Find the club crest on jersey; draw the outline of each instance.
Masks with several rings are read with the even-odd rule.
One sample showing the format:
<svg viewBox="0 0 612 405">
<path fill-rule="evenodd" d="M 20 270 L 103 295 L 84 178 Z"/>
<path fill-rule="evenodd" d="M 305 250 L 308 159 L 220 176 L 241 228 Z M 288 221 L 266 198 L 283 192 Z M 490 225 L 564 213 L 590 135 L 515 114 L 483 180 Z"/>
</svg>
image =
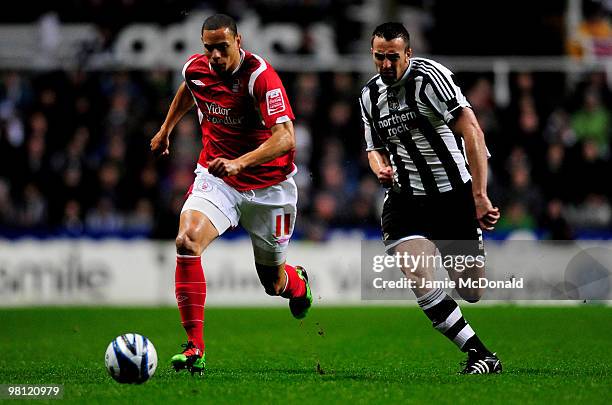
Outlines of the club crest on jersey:
<svg viewBox="0 0 612 405">
<path fill-rule="evenodd" d="M 282 93 L 280 88 L 269 90 L 266 94 L 266 102 L 268 115 L 278 114 L 286 109 Z"/>
<path fill-rule="evenodd" d="M 400 106 L 399 100 L 398 99 L 397 94 L 394 90 L 388 89 L 387 92 L 387 98 L 389 109 L 389 110 L 394 111 L 395 111 L 399 110 Z"/>
</svg>

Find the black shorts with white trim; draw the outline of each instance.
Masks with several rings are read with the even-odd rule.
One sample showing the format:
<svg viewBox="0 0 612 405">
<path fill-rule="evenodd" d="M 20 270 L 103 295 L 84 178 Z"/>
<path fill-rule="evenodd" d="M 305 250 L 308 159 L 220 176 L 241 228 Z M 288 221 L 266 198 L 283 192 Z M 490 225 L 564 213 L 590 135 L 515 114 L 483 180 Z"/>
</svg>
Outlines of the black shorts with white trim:
<svg viewBox="0 0 612 405">
<path fill-rule="evenodd" d="M 399 241 L 423 237 L 434 242 L 443 256 L 450 255 L 454 256 L 459 255 L 484 256 L 484 244 L 482 238 L 482 233 L 476 218 L 476 211 L 471 189 L 473 184 L 469 180 L 462 187 L 446 192 L 430 196 L 417 196 L 388 189 L 382 215 L 382 228 L 383 240 L 388 251 L 397 245 Z"/>
</svg>

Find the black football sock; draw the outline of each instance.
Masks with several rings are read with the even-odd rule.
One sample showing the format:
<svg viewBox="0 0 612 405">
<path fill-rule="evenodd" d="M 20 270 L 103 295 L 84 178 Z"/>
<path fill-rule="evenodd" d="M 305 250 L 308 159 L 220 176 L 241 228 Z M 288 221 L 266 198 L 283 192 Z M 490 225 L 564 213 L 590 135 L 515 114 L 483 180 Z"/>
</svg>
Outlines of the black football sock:
<svg viewBox="0 0 612 405">
<path fill-rule="evenodd" d="M 459 307 L 455 300 L 449 296 L 441 289 L 435 289 L 416 299 L 419 305 L 432 322 L 434 327 L 457 345 L 463 352 L 467 352 L 472 348 L 482 355 L 491 355 L 491 353 L 483 344 L 463 316 Z"/>
</svg>

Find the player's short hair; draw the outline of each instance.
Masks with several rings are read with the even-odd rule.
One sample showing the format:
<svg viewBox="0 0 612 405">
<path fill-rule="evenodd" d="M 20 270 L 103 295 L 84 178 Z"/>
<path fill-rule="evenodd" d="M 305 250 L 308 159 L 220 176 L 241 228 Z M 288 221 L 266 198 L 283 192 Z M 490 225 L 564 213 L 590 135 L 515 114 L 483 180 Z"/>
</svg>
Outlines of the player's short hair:
<svg viewBox="0 0 612 405">
<path fill-rule="evenodd" d="M 402 38 L 406 44 L 406 48 L 410 48 L 410 37 L 409 33 L 402 23 L 394 22 L 386 22 L 376 27 L 372 34 L 371 45 L 373 45 L 373 41 L 375 37 L 379 37 L 383 38 L 388 41 L 397 38 Z"/>
<path fill-rule="evenodd" d="M 205 19 L 202 28 L 201 33 L 203 34 L 204 30 L 216 30 L 222 28 L 229 28 L 235 37 L 237 34 L 237 25 L 235 20 L 231 17 L 227 15 L 223 14 L 215 14 Z"/>
</svg>

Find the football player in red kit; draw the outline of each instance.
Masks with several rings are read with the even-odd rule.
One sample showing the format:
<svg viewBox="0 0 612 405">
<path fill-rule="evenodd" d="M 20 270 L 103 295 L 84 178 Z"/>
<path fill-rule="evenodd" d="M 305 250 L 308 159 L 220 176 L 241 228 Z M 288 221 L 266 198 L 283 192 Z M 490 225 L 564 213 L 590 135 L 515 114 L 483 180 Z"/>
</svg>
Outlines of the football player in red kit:
<svg viewBox="0 0 612 405">
<path fill-rule="evenodd" d="M 179 87 L 163 124 L 151 141 L 151 150 L 157 155 L 167 155 L 169 151 L 169 135 L 182 116 L 195 104 L 201 128 L 203 146 L 195 171 L 196 177 L 182 209 L 176 242 L 177 260 L 175 276 L 175 292 L 183 326 L 189 337 L 184 351 L 172 357 L 172 367 L 201 373 L 205 367 L 203 327 L 206 284 L 200 256 L 210 243 L 229 228 L 240 224 L 250 235 L 254 252 L 255 266 L 266 293 L 287 298 L 294 318 L 303 319 L 312 303 L 312 296 L 306 272 L 303 268 L 286 264 L 286 250 L 294 227 L 296 215 L 297 189 L 292 177 L 297 169 L 294 164 L 295 136 L 292 122 L 294 116 L 282 83 L 274 69 L 261 57 L 242 49 L 235 21 L 229 16 L 218 14 L 206 19 L 202 27 L 203 53 L 189 57 L 182 70 L 184 81 Z"/>
</svg>

